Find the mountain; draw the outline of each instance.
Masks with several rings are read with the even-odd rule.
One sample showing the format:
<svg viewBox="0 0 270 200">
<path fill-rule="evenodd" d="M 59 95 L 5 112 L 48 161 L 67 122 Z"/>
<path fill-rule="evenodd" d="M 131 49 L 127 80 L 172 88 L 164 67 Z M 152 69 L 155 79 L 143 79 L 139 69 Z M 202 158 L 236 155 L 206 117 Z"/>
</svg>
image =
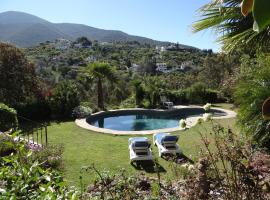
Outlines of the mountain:
<svg viewBox="0 0 270 200">
<path fill-rule="evenodd" d="M 0 41 L 9 42 L 21 47 L 30 47 L 46 41 L 51 41 L 56 39 L 63 38 L 71 40 L 74 40 L 79 37 L 85 36 L 92 40 L 97 40 L 102 42 L 125 41 L 137 41 L 141 43 L 146 43 L 156 45 L 166 45 L 170 42 L 164 42 L 158 41 L 143 37 L 130 35 L 121 31 L 100 29 L 81 24 L 63 23 L 52 23 L 48 21 L 32 15 L 26 13 L 14 11 L 9 11 L 7 12 L 0 13 Z M 189 49 L 194 47 L 192 47 L 185 45 L 180 45 L 180 47 Z"/>
</svg>

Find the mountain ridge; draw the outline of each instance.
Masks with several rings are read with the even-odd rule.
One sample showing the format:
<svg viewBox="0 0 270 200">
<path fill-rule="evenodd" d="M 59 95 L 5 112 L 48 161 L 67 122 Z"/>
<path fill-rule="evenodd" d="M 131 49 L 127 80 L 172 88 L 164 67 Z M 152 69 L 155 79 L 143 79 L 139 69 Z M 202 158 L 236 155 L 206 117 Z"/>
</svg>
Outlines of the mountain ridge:
<svg viewBox="0 0 270 200">
<path fill-rule="evenodd" d="M 138 36 L 128 34 L 122 31 L 116 30 L 109 30 L 97 28 L 90 26 L 82 24 L 70 23 L 53 23 L 39 17 L 27 13 L 16 11 L 8 11 L 0 13 L 0 41 L 4 42 L 8 42 L 16 45 L 20 47 L 29 47 L 37 45 L 42 42 L 55 40 L 61 38 L 72 40 L 83 36 L 87 37 L 91 40 L 95 40 L 103 42 L 114 42 L 137 41 L 141 43 L 145 43 L 153 45 L 167 45 L 172 42 L 167 42 L 154 40 L 149 38 Z M 189 46 L 180 44 L 181 47 L 189 49 L 194 47 Z"/>
</svg>

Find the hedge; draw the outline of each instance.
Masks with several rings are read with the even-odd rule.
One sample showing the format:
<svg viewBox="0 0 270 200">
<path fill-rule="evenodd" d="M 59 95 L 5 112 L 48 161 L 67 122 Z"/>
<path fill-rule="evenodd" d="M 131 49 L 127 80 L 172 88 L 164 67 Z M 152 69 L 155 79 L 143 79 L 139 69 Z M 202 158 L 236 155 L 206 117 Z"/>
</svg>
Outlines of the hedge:
<svg viewBox="0 0 270 200">
<path fill-rule="evenodd" d="M 18 125 L 17 113 L 15 109 L 11 108 L 6 105 L 2 103 L 0 103 L 0 131 L 4 132 L 9 130 L 13 128 L 14 129 L 15 129 L 19 126 Z"/>
</svg>

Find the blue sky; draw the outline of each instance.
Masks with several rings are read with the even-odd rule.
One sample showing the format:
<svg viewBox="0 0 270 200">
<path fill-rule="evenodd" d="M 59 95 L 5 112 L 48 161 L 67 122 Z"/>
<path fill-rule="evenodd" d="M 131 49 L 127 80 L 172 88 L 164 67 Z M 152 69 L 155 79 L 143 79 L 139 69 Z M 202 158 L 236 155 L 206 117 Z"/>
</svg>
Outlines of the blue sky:
<svg viewBox="0 0 270 200">
<path fill-rule="evenodd" d="M 158 40 L 176 42 L 206 49 L 213 48 L 216 52 L 220 46 L 215 42 L 216 36 L 212 31 L 205 31 L 201 33 L 193 34 L 191 31 L 191 23 L 199 19 L 196 12 L 201 6 L 210 1 L 211 0 L 0 0 L 0 12 L 13 10 L 14 11 L 23 11 L 40 17 L 52 22 L 68 22 L 84 24 L 99 28 L 118 30 L 121 30 L 129 34 L 143 36 Z"/>
</svg>

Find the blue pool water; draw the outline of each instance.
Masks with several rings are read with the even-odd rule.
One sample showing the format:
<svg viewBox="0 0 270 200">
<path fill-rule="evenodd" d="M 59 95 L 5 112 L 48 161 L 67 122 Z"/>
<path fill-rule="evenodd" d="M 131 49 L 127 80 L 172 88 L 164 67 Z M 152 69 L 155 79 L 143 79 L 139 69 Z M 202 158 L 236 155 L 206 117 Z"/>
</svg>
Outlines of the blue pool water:
<svg viewBox="0 0 270 200">
<path fill-rule="evenodd" d="M 136 111 L 124 111 L 110 112 L 106 112 L 102 114 L 93 115 L 87 118 L 87 122 L 92 125 L 101 128 L 123 131 L 135 131 L 152 130 L 169 128 L 178 127 L 180 119 L 185 119 L 192 116 L 203 116 L 204 110 L 200 108 L 187 108 L 170 112 L 166 112 Z M 212 110 L 212 114 L 215 116 L 221 115 L 225 114 L 216 110 Z"/>
<path fill-rule="evenodd" d="M 123 131 L 133 131 L 150 130 L 168 128 L 177 127 L 180 119 L 179 117 L 162 117 L 147 115 L 125 115 L 123 116 L 113 116 L 99 119 L 92 122 L 91 124 L 97 127 Z"/>
</svg>

